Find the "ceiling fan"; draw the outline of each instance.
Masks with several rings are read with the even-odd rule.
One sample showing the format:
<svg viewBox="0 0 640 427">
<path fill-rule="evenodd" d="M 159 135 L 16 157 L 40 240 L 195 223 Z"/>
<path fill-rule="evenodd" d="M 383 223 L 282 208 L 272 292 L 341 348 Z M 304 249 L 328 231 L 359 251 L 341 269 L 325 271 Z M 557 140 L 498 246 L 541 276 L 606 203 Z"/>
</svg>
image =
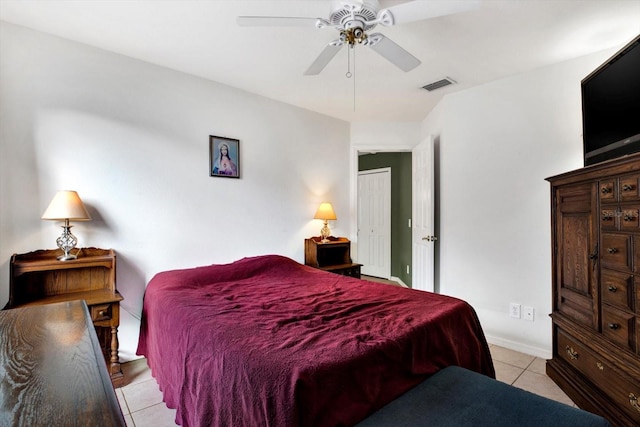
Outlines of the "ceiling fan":
<svg viewBox="0 0 640 427">
<path fill-rule="evenodd" d="M 237 23 L 242 26 L 314 26 L 319 29 L 330 27 L 339 31 L 339 37 L 329 43 L 306 71 L 304 75 L 316 75 L 320 73 L 345 44 L 352 48 L 357 44 L 368 46 L 402 70 L 408 72 L 420 65 L 421 61 L 381 33 L 368 33 L 379 24 L 387 27 L 471 10 L 478 7 L 479 0 L 414 0 L 381 9 L 377 0 L 334 0 L 332 10 L 328 18 L 260 16 L 237 16 Z"/>
</svg>

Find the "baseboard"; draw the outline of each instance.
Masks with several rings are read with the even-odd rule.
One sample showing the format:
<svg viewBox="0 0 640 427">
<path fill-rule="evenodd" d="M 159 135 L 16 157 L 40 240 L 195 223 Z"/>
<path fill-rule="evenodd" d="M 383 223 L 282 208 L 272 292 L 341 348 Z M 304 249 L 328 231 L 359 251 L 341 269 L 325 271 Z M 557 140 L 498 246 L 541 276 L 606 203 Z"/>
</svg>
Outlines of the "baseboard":
<svg viewBox="0 0 640 427">
<path fill-rule="evenodd" d="M 388 279 L 394 281 L 401 285 L 402 287 L 409 288 L 409 286 L 404 283 L 400 278 L 393 276 L 392 276 Z"/>
<path fill-rule="evenodd" d="M 497 345 L 505 348 L 523 353 L 534 356 L 544 359 L 550 359 L 552 356 L 552 350 L 529 345 L 498 337 L 485 334 L 485 336 L 489 344 Z"/>
</svg>

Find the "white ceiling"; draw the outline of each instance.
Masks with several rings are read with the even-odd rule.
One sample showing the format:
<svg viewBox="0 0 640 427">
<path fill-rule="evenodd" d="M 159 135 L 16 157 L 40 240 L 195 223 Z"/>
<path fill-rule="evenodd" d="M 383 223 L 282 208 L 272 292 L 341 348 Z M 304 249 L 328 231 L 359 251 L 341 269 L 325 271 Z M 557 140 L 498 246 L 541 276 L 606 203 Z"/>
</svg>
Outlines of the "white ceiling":
<svg viewBox="0 0 640 427">
<path fill-rule="evenodd" d="M 88 1 L 36 0 L 0 0 L 0 19 L 208 79 L 324 114 L 350 121 L 421 121 L 444 95 L 511 75 L 624 44 L 640 33 L 640 0 L 483 0 L 478 10 L 390 27 L 377 26 L 375 31 L 382 33 L 421 60 L 423 64 L 406 74 L 365 46 L 356 47 L 356 78 L 346 79 L 348 49 L 343 49 L 319 76 L 302 76 L 304 72 L 330 40 L 337 38 L 336 30 L 299 27 L 239 27 L 235 21 L 238 15 L 293 16 L 328 18 L 333 2 L 326 0 L 142 0 L 92 0 Z M 459 83 L 430 93 L 420 87 L 447 76 Z M 389 7 L 405 1 L 379 0 L 382 7 Z M 443 0 L 419 0 L 427 6 Z"/>
</svg>

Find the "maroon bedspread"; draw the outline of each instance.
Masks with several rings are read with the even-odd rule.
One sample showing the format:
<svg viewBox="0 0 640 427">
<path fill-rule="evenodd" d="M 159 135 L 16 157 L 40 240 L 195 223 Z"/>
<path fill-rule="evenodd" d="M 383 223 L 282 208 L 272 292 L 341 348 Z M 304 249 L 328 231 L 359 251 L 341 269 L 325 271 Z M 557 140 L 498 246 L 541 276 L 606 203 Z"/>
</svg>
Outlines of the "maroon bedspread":
<svg viewBox="0 0 640 427">
<path fill-rule="evenodd" d="M 166 405 L 177 409 L 176 422 L 184 426 L 343 426 L 353 425 L 440 369 L 449 365 L 457 365 L 494 377 L 494 371 L 487 344 L 474 310 L 465 302 L 451 297 L 350 278 L 306 267 L 288 258 L 270 255 L 243 259 L 234 263 L 159 273 L 150 281 L 145 294 L 140 338 L 137 353 L 147 357 L 149 365 L 163 392 Z"/>
</svg>

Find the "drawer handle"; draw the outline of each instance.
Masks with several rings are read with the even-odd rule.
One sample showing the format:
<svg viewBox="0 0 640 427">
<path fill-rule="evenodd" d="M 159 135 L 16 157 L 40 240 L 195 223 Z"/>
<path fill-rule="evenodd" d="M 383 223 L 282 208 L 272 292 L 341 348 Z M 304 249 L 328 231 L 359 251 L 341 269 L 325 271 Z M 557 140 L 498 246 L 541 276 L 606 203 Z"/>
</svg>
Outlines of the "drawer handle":
<svg viewBox="0 0 640 427">
<path fill-rule="evenodd" d="M 622 188 L 624 192 L 625 191 L 632 191 L 634 189 L 633 185 L 627 184 L 623 184 Z"/>
<path fill-rule="evenodd" d="M 624 221 L 629 222 L 629 221 L 633 221 L 635 218 L 635 216 L 631 213 L 627 213 L 625 212 L 623 217 Z"/>
<path fill-rule="evenodd" d="M 603 194 L 607 194 L 612 192 L 612 190 L 611 188 L 607 186 L 603 186 L 601 189 L 601 193 Z"/>
<path fill-rule="evenodd" d="M 615 330 L 619 329 L 620 327 L 620 325 L 616 323 L 609 323 L 608 326 L 610 329 Z"/>
<path fill-rule="evenodd" d="M 579 356 L 578 352 L 576 352 L 573 348 L 568 345 L 567 345 L 565 349 L 571 360 L 577 360 Z"/>
<path fill-rule="evenodd" d="M 615 253 L 619 251 L 615 248 L 608 248 L 607 251 L 609 254 L 613 254 Z"/>
<path fill-rule="evenodd" d="M 603 211 L 602 214 L 602 219 L 603 221 L 607 221 L 612 220 L 614 215 L 613 212 L 609 211 Z"/>
<path fill-rule="evenodd" d="M 599 370 L 602 371 L 604 370 L 604 367 L 602 363 L 601 362 L 597 362 L 596 365 Z"/>
<path fill-rule="evenodd" d="M 108 313 L 104 310 L 102 310 L 98 312 L 98 315 L 102 317 L 106 316 L 107 314 Z"/>
<path fill-rule="evenodd" d="M 608 291 L 611 291 L 609 292 L 615 293 L 617 291 L 617 287 L 613 285 L 609 285 L 608 287 Z"/>
<path fill-rule="evenodd" d="M 635 393 L 630 393 L 629 396 L 629 401 L 632 407 L 633 407 L 638 411 L 640 412 L 640 403 L 638 402 L 638 398 L 633 394 Z"/>
</svg>

